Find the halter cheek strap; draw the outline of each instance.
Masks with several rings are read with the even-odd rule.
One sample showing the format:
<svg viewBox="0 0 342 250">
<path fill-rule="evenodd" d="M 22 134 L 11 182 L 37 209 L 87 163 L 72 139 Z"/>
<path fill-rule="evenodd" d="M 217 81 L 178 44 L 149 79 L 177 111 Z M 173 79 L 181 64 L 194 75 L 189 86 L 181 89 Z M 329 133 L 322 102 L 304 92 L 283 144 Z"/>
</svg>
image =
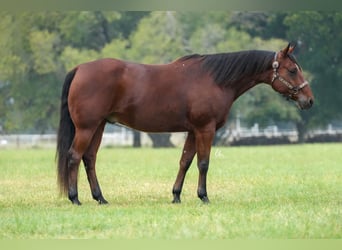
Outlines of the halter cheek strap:
<svg viewBox="0 0 342 250">
<path fill-rule="evenodd" d="M 290 98 L 294 95 L 295 95 L 302 89 L 307 85 L 308 85 L 308 81 L 305 81 L 301 84 L 297 86 L 294 86 L 289 82 L 279 75 L 278 70 L 279 66 L 279 62 L 277 61 L 277 57 L 278 53 L 276 52 L 275 54 L 273 64 L 272 62 L 273 74 L 271 84 L 273 86 L 274 81 L 277 79 L 291 90 L 294 93 L 289 94 L 288 98 L 289 97 Z"/>
</svg>

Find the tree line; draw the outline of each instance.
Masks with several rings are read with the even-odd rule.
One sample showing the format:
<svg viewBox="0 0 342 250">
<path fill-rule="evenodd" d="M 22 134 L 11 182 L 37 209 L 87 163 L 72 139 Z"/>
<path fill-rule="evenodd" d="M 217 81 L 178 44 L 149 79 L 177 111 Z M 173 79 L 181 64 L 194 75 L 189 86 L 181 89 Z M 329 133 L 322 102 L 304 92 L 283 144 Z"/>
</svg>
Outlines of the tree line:
<svg viewBox="0 0 342 250">
<path fill-rule="evenodd" d="M 271 88 L 261 85 L 248 92 L 234 104 L 230 116 L 230 120 L 238 114 L 249 126 L 257 122 L 261 127 L 278 123 L 294 124 L 302 139 L 308 129 L 321 126 L 342 118 L 341 78 L 342 74 L 341 60 L 342 42 L 342 12 L 326 12 L 312 11 L 290 12 L 229 12 L 225 11 L 187 12 L 155 11 L 147 12 L 89 11 L 66 11 L 58 12 L 46 11 L 44 12 L 1 12 L 0 31 L 0 126 L 2 133 L 36 132 L 43 133 L 55 131 L 58 126 L 60 95 L 65 73 L 80 63 L 105 57 L 112 57 L 144 63 L 167 63 L 187 54 L 198 53 L 202 54 L 254 49 L 272 50 L 277 51 L 287 45 L 289 41 L 297 42 L 296 55 L 310 83 L 316 98 L 314 107 L 308 111 L 300 111 L 293 105 L 288 105 L 282 97 L 275 94 Z"/>
</svg>

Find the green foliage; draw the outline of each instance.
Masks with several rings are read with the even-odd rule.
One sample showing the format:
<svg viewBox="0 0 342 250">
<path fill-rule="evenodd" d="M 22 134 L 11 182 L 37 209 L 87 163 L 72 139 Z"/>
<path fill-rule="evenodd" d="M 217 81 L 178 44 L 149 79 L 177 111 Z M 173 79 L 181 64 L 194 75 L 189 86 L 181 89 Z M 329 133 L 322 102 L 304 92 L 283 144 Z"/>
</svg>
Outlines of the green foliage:
<svg viewBox="0 0 342 250">
<path fill-rule="evenodd" d="M 62 38 L 66 40 L 68 44 L 74 47 L 99 50 L 103 47 L 107 41 L 108 43 L 107 31 L 105 28 L 106 20 L 101 13 L 94 11 L 96 12 L 81 11 L 83 12 L 68 12 L 67 14 L 60 24 L 60 31 Z M 110 20 L 114 19 L 109 16 Z"/>
<path fill-rule="evenodd" d="M 303 67 L 311 73 L 313 78 L 311 82 L 316 98 L 317 107 L 313 111 L 306 119 L 313 124 L 325 124 L 333 119 L 342 119 L 342 111 L 340 108 L 342 104 L 342 99 L 340 98 L 342 91 L 342 85 L 340 81 L 342 77 L 342 62 L 341 57 L 342 45 L 340 41 L 342 40 L 342 12 L 327 12 L 307 11 L 305 12 L 295 13 L 287 15 L 284 21 L 288 28 L 288 35 L 293 37 L 300 41 L 299 51 Z"/>
<path fill-rule="evenodd" d="M 0 178 L 1 191 L 0 196 L 0 239 L 47 239 L 80 238 L 145 239 L 276 239 L 292 239 L 341 238 L 342 234 L 341 182 L 342 174 L 340 165 L 341 159 L 341 144 L 318 144 L 320 145 L 256 147 L 214 148 L 208 178 L 209 205 L 202 205 L 196 194 L 198 175 L 198 168 L 194 165 L 190 168 L 185 181 L 181 205 L 171 204 L 171 188 L 177 172 L 180 149 L 155 150 L 149 149 L 103 149 L 99 152 L 97 171 L 103 192 L 110 205 L 100 206 L 92 199 L 84 169 L 80 167 L 79 184 L 79 193 L 83 206 L 75 207 L 64 197 L 59 197 L 53 161 L 54 150 L 0 150 L 0 163 L 2 171 Z"/>
<path fill-rule="evenodd" d="M 11 15 L 3 12 L 2 17 L 0 24 L 1 37 L 0 42 L 0 54 L 1 52 L 0 61 L 0 81 L 7 81 L 10 79 L 17 78 L 19 76 L 24 74 L 28 66 L 24 64 L 23 59 L 20 55 L 23 49 L 22 40 L 20 39 L 14 40 L 14 39 L 20 31 L 17 24 L 15 18 Z"/>
<path fill-rule="evenodd" d="M 60 56 L 60 60 L 64 66 L 66 71 L 70 70 L 79 64 L 89 61 L 92 61 L 97 59 L 101 57 L 100 56 L 98 52 L 94 50 L 88 49 L 79 49 L 68 46 L 66 46 Z"/>
<path fill-rule="evenodd" d="M 301 120 L 297 107 L 287 102 L 279 95 L 275 95 L 274 91 L 268 86 L 264 85 L 260 85 L 251 90 L 238 100 L 232 109 L 234 116 L 237 111 L 241 116 L 242 120 L 246 122 L 250 126 L 256 123 L 258 123 L 260 127 L 265 127 L 271 124 L 274 124 L 278 122 L 286 122 L 290 120 L 296 122 Z"/>
<path fill-rule="evenodd" d="M 96 12 L 30 12 L 8 13 L 2 12 L 2 18 L 0 22 L 0 117 L 0 125 L 5 132 L 24 132 L 37 131 L 43 133 L 48 130 L 55 130 L 58 123 L 59 100 L 62 83 L 67 72 L 78 64 L 99 58 L 103 47 L 113 39 L 128 35 L 132 31 L 122 30 L 115 30 L 119 27 L 135 27 L 135 23 L 147 13 L 133 14 L 131 18 L 129 13 L 109 12 Z M 120 22 L 123 16 L 125 25 Z"/>
<path fill-rule="evenodd" d="M 131 43 L 130 58 L 131 60 L 140 61 L 151 64 L 156 63 L 167 63 L 184 54 L 182 43 L 182 30 L 175 13 L 170 11 L 168 12 L 153 12 L 148 16 L 141 20 L 136 30 L 130 38 Z"/>
<path fill-rule="evenodd" d="M 104 46 L 101 51 L 101 56 L 103 57 L 107 57 L 125 59 L 131 59 L 127 51 L 129 50 L 129 41 L 125 39 L 113 39 L 112 41 Z"/>
<path fill-rule="evenodd" d="M 60 42 L 59 36 L 55 33 L 51 33 L 45 29 L 41 31 L 33 31 L 30 33 L 29 40 L 30 48 L 32 53 L 33 67 L 36 73 L 42 75 L 55 72 L 59 66 L 55 64 L 57 60 L 56 49 Z"/>
</svg>

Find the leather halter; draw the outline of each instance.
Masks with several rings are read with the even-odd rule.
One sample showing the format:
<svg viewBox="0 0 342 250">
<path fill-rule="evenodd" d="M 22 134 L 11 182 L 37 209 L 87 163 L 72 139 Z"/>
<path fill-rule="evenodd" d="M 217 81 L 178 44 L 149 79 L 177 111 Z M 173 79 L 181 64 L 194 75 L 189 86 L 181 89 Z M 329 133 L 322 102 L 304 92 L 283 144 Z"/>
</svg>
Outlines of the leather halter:
<svg viewBox="0 0 342 250">
<path fill-rule="evenodd" d="M 290 99 L 294 96 L 298 94 L 298 92 L 302 89 L 307 85 L 308 85 L 308 81 L 304 81 L 304 82 L 297 86 L 294 86 L 289 82 L 279 75 L 278 70 L 279 66 L 279 62 L 277 61 L 277 57 L 278 53 L 276 52 L 275 54 L 273 64 L 272 62 L 273 74 L 271 84 L 273 88 L 274 81 L 277 79 L 291 90 L 293 92 L 283 96 L 286 96 L 286 98 Z"/>
</svg>

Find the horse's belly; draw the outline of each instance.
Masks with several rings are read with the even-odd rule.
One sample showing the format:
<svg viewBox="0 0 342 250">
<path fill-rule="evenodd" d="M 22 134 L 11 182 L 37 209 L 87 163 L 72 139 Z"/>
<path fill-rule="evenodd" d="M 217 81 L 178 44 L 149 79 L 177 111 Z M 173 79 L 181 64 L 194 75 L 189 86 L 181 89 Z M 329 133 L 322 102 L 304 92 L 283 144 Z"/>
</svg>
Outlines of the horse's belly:
<svg viewBox="0 0 342 250">
<path fill-rule="evenodd" d="M 179 132 L 188 131 L 189 129 L 187 125 L 187 121 L 186 117 L 166 112 L 159 113 L 159 112 L 152 113 L 142 112 L 138 112 L 132 113 L 128 112 L 124 114 L 114 114 L 106 119 L 110 122 L 115 123 L 119 123 L 133 129 L 145 132 Z"/>
</svg>

